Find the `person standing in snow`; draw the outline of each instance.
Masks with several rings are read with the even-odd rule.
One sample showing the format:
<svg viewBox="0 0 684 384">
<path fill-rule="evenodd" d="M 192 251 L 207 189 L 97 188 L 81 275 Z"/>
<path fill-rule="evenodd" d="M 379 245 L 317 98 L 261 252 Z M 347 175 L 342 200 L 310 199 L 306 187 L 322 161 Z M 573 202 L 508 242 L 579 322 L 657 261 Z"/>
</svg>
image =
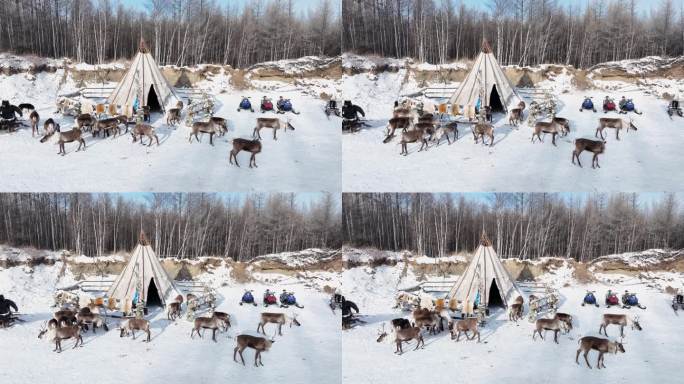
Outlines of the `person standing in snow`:
<svg viewBox="0 0 684 384">
<path fill-rule="evenodd" d="M 18 312 L 18 308 L 15 302 L 9 299 L 5 299 L 3 295 L 0 295 L 0 323 L 6 324 L 10 321 L 11 311 L 12 307 L 16 313 Z"/>
</svg>

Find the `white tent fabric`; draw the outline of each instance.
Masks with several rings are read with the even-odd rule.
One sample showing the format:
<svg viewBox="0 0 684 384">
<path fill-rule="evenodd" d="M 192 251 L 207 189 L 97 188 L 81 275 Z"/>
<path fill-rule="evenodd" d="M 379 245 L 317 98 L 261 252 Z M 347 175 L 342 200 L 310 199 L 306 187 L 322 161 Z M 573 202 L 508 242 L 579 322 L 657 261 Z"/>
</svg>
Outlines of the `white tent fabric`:
<svg viewBox="0 0 684 384">
<path fill-rule="evenodd" d="M 132 253 L 131 258 L 124 269 L 111 286 L 107 294 L 108 298 L 117 300 L 121 308 L 128 308 L 134 297 L 137 290 L 139 297 L 147 303 L 150 285 L 154 284 L 163 305 L 173 301 L 180 293 L 173 281 L 164 269 L 151 246 L 146 241 L 143 234 L 141 234 L 141 240 Z"/>
<path fill-rule="evenodd" d="M 141 40 L 139 51 L 132 62 L 131 66 L 108 99 L 108 103 L 117 105 L 121 107 L 133 106 L 137 97 L 140 106 L 147 106 L 149 101 L 149 96 L 153 89 L 160 105 L 164 110 L 175 105 L 180 99 L 173 88 L 164 76 L 146 47 L 144 41 Z"/>
<path fill-rule="evenodd" d="M 522 99 L 505 74 L 495 57 L 486 41 L 484 41 L 482 50 L 476 60 L 470 72 L 449 100 L 450 105 L 456 104 L 462 106 L 476 106 L 478 99 L 484 99 L 480 101 L 482 107 L 492 105 L 492 93 L 495 87 L 502 105 L 507 112 L 516 106 Z"/>
<path fill-rule="evenodd" d="M 520 295 L 520 292 L 510 275 L 503 265 L 499 257 L 484 233 L 483 233 L 481 242 L 466 270 L 449 292 L 447 298 L 451 300 L 455 299 L 460 302 L 466 304 L 472 304 L 476 299 L 479 291 L 480 299 L 480 305 L 489 306 L 493 287 L 495 286 L 501 296 L 501 300 L 506 307 L 511 303 L 515 296 Z"/>
</svg>

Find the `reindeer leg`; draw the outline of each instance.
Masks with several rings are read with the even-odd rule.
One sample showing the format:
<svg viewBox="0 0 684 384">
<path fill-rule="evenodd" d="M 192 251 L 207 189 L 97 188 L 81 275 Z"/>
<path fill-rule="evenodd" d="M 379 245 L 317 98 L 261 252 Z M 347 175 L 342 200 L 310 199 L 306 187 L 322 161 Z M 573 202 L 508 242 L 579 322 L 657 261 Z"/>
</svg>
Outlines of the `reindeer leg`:
<svg viewBox="0 0 684 384">
<path fill-rule="evenodd" d="M 558 336 L 559 330 L 555 330 L 554 333 L 554 341 L 556 344 L 560 344 L 558 342 Z"/>
<path fill-rule="evenodd" d="M 212 330 L 212 340 L 215 342 L 217 342 L 216 337 L 216 333 L 217 329 L 215 328 L 213 329 Z"/>
<path fill-rule="evenodd" d="M 599 354 L 597 360 L 597 365 L 596 365 L 598 369 L 601 369 L 603 354 L 604 353 L 599 351 Z"/>
<path fill-rule="evenodd" d="M 589 350 L 585 350 L 583 355 L 587 365 L 590 369 L 592 368 L 589 362 L 588 357 Z"/>
<path fill-rule="evenodd" d="M 245 366 L 246 365 L 244 360 L 243 353 L 244 347 L 241 347 L 239 350 L 239 355 L 240 355 L 243 366 Z"/>
<path fill-rule="evenodd" d="M 213 131 L 211 134 L 210 132 L 210 145 L 214 146 L 213 145 L 213 133 L 214 135 Z"/>
<path fill-rule="evenodd" d="M 278 331 L 279 335 L 282 336 L 282 324 L 279 324 Z"/>
<path fill-rule="evenodd" d="M 621 337 L 624 337 L 624 325 L 621 325 L 620 329 Z"/>
</svg>

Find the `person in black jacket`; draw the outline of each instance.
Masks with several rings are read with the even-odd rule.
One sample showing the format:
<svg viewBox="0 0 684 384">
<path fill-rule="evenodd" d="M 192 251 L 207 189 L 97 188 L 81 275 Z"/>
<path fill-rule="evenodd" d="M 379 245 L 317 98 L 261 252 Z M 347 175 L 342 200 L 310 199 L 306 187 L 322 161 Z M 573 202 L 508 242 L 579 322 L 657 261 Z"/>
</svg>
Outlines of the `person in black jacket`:
<svg viewBox="0 0 684 384">
<path fill-rule="evenodd" d="M 6 324 L 9 320 L 11 315 L 10 311 L 12 307 L 16 313 L 18 309 L 16 304 L 11 300 L 5 299 L 3 295 L 0 295 L 0 323 Z"/>
<path fill-rule="evenodd" d="M 352 104 L 351 100 L 345 100 L 342 109 L 342 115 L 344 119 L 349 120 L 357 121 L 359 113 L 363 117 L 365 117 L 365 113 L 362 108 L 357 105 Z"/>
<path fill-rule="evenodd" d="M 3 100 L 0 106 L 0 125 L 7 126 L 11 127 L 16 120 L 15 114 L 18 114 L 21 118 L 22 114 L 20 109 L 15 106 L 10 104 L 8 100 Z"/>
</svg>

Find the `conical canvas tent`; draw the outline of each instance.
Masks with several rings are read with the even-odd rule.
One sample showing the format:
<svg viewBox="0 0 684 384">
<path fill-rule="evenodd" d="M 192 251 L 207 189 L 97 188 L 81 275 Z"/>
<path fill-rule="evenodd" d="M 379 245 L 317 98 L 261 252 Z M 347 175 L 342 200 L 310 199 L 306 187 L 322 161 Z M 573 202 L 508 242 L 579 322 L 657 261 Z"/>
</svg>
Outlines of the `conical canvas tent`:
<svg viewBox="0 0 684 384">
<path fill-rule="evenodd" d="M 146 46 L 144 40 L 141 39 L 139 49 L 137 54 L 133 60 L 131 66 L 108 99 L 108 103 L 117 105 L 121 107 L 132 107 L 137 100 L 140 107 L 149 105 L 152 110 L 159 109 L 165 110 L 169 106 L 173 106 L 180 99 L 173 88 L 164 76 Z"/>
<path fill-rule="evenodd" d="M 129 308 L 131 303 L 137 299 L 145 301 L 146 305 L 158 304 L 163 305 L 172 301 L 180 293 L 173 281 L 166 272 L 146 238 L 145 234 L 141 232 L 139 243 L 133 251 L 129 262 L 111 286 L 107 294 L 110 300 L 115 299 L 119 304 L 121 308 Z"/>
<path fill-rule="evenodd" d="M 455 299 L 465 305 L 472 305 L 479 297 L 479 305 L 486 307 L 500 305 L 506 307 L 520 293 L 509 273 L 505 268 L 484 231 L 481 237 L 480 244 L 476 250 L 474 257 L 463 274 L 449 292 L 447 296 L 450 300 Z"/>
<path fill-rule="evenodd" d="M 494 111 L 499 110 L 507 111 L 516 106 L 522 100 L 496 59 L 486 39 L 482 45 L 482 49 L 471 70 L 465 79 L 460 85 L 456 92 L 452 95 L 449 101 L 451 105 L 456 104 L 462 106 L 476 106 L 479 99 L 481 107 L 490 106 Z"/>
</svg>

